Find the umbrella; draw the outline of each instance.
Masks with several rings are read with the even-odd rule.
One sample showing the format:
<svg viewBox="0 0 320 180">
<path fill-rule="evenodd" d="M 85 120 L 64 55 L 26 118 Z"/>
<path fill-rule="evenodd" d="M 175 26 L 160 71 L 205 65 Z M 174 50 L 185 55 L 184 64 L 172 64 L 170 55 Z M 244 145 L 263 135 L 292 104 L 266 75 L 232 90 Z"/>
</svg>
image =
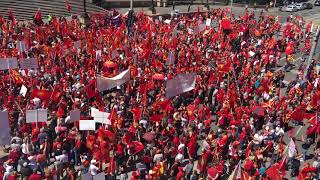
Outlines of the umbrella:
<svg viewBox="0 0 320 180">
<path fill-rule="evenodd" d="M 110 68 L 114 68 L 118 65 L 112 61 L 106 61 L 103 65 L 104 65 L 104 67 Z"/>
<path fill-rule="evenodd" d="M 260 106 L 256 106 L 252 108 L 252 112 L 257 115 L 260 116 L 264 116 L 265 114 L 265 108 Z"/>
<path fill-rule="evenodd" d="M 158 73 L 156 73 L 151 77 L 155 80 L 164 80 L 165 78 L 164 74 Z"/>
<path fill-rule="evenodd" d="M 218 170 L 216 168 L 212 167 L 208 169 L 207 172 L 209 178 L 214 179 L 218 173 Z"/>
<path fill-rule="evenodd" d="M 155 137 L 155 133 L 149 132 L 148 132 L 143 135 L 143 139 L 145 139 L 147 141 L 152 141 Z"/>
</svg>

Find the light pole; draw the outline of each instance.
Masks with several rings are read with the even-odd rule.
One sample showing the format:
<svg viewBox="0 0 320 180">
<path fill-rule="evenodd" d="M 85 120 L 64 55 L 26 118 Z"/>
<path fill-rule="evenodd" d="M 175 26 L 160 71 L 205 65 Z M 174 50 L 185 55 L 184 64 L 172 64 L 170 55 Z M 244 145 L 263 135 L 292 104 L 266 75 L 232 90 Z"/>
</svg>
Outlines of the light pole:
<svg viewBox="0 0 320 180">
<path fill-rule="evenodd" d="M 130 10 L 133 10 L 133 0 L 130 0 Z"/>
</svg>

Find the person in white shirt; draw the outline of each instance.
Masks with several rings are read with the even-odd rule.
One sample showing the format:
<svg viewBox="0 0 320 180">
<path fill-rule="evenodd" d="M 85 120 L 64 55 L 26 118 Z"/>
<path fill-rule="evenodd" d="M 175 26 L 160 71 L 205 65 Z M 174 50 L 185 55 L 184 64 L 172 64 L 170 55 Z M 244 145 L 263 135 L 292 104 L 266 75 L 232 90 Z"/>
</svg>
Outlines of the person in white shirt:
<svg viewBox="0 0 320 180">
<path fill-rule="evenodd" d="M 92 176 L 94 176 L 98 174 L 99 173 L 99 169 L 96 165 L 96 163 L 97 163 L 95 159 L 92 159 L 90 163 L 89 171 Z"/>
</svg>

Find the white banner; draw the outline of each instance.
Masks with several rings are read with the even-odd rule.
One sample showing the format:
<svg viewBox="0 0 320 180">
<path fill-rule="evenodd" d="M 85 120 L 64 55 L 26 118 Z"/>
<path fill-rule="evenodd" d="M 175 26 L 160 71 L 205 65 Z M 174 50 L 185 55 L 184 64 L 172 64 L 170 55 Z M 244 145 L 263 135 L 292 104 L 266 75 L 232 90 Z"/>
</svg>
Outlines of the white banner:
<svg viewBox="0 0 320 180">
<path fill-rule="evenodd" d="M 79 123 L 79 130 L 91 130 L 95 131 L 96 127 L 95 128 L 96 124 L 94 120 L 80 120 Z"/>
<path fill-rule="evenodd" d="M 195 87 L 196 79 L 196 75 L 195 73 L 192 73 L 188 74 L 180 74 L 168 81 L 167 80 L 166 87 L 166 98 L 170 98 L 185 92 L 187 92 L 194 89 Z"/>
<path fill-rule="evenodd" d="M 0 70 L 14 69 L 18 69 L 18 63 L 17 58 L 0 58 Z"/>
<path fill-rule="evenodd" d="M 26 110 L 26 121 L 27 123 L 38 122 L 47 122 L 47 109 L 39 109 L 37 110 Z"/>
<path fill-rule="evenodd" d="M 6 111 L 0 111 L 0 146 L 6 145 L 10 144 L 11 137 L 10 134 L 10 128 L 9 123 L 8 112 Z"/>
<path fill-rule="evenodd" d="M 102 76 L 98 75 L 97 76 L 97 88 L 99 92 L 100 92 L 116 87 L 121 85 L 125 83 L 130 80 L 130 72 L 129 70 L 130 69 L 126 70 L 116 76 L 112 78 L 106 78 Z"/>
<path fill-rule="evenodd" d="M 28 59 L 22 59 L 20 62 L 20 69 L 38 69 L 38 63 L 36 58 L 30 58 Z"/>
<path fill-rule="evenodd" d="M 25 85 L 22 85 L 20 91 L 20 93 L 19 94 L 23 96 L 24 97 L 25 97 L 28 89 L 27 88 L 27 87 L 23 86 Z"/>
</svg>

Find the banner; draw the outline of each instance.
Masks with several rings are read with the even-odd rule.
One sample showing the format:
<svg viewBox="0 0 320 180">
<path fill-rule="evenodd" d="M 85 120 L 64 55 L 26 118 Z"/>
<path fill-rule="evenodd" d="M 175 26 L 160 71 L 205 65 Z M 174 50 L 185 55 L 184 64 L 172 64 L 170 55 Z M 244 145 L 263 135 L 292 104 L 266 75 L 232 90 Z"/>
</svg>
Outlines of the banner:
<svg viewBox="0 0 320 180">
<path fill-rule="evenodd" d="M 0 58 L 0 70 L 14 69 L 18 69 L 18 63 L 17 58 Z"/>
<path fill-rule="evenodd" d="M 79 123 L 79 130 L 91 130 L 95 131 L 96 127 L 95 127 L 96 125 L 94 120 L 80 120 Z"/>
<path fill-rule="evenodd" d="M 20 62 L 20 69 L 38 69 L 38 63 L 36 58 L 30 58 L 28 59 L 22 59 Z"/>
<path fill-rule="evenodd" d="M 39 109 L 37 110 L 26 110 L 26 121 L 27 123 L 38 122 L 47 122 L 47 109 Z"/>
<path fill-rule="evenodd" d="M 187 92 L 194 89 L 195 88 L 196 78 L 196 73 L 191 73 L 189 74 L 180 74 L 168 81 L 167 80 L 166 87 L 166 98 L 170 98 L 185 92 Z"/>
<path fill-rule="evenodd" d="M 102 76 L 98 75 L 97 76 L 97 88 L 99 92 L 100 92 L 116 87 L 121 85 L 125 83 L 130 80 L 130 72 L 129 70 L 130 69 L 126 70 L 116 76 L 112 78 L 106 78 Z"/>
<path fill-rule="evenodd" d="M 0 111 L 0 146 L 2 146 L 10 144 L 11 137 L 10 134 L 10 128 L 9 123 L 8 112 L 6 111 Z"/>
</svg>

